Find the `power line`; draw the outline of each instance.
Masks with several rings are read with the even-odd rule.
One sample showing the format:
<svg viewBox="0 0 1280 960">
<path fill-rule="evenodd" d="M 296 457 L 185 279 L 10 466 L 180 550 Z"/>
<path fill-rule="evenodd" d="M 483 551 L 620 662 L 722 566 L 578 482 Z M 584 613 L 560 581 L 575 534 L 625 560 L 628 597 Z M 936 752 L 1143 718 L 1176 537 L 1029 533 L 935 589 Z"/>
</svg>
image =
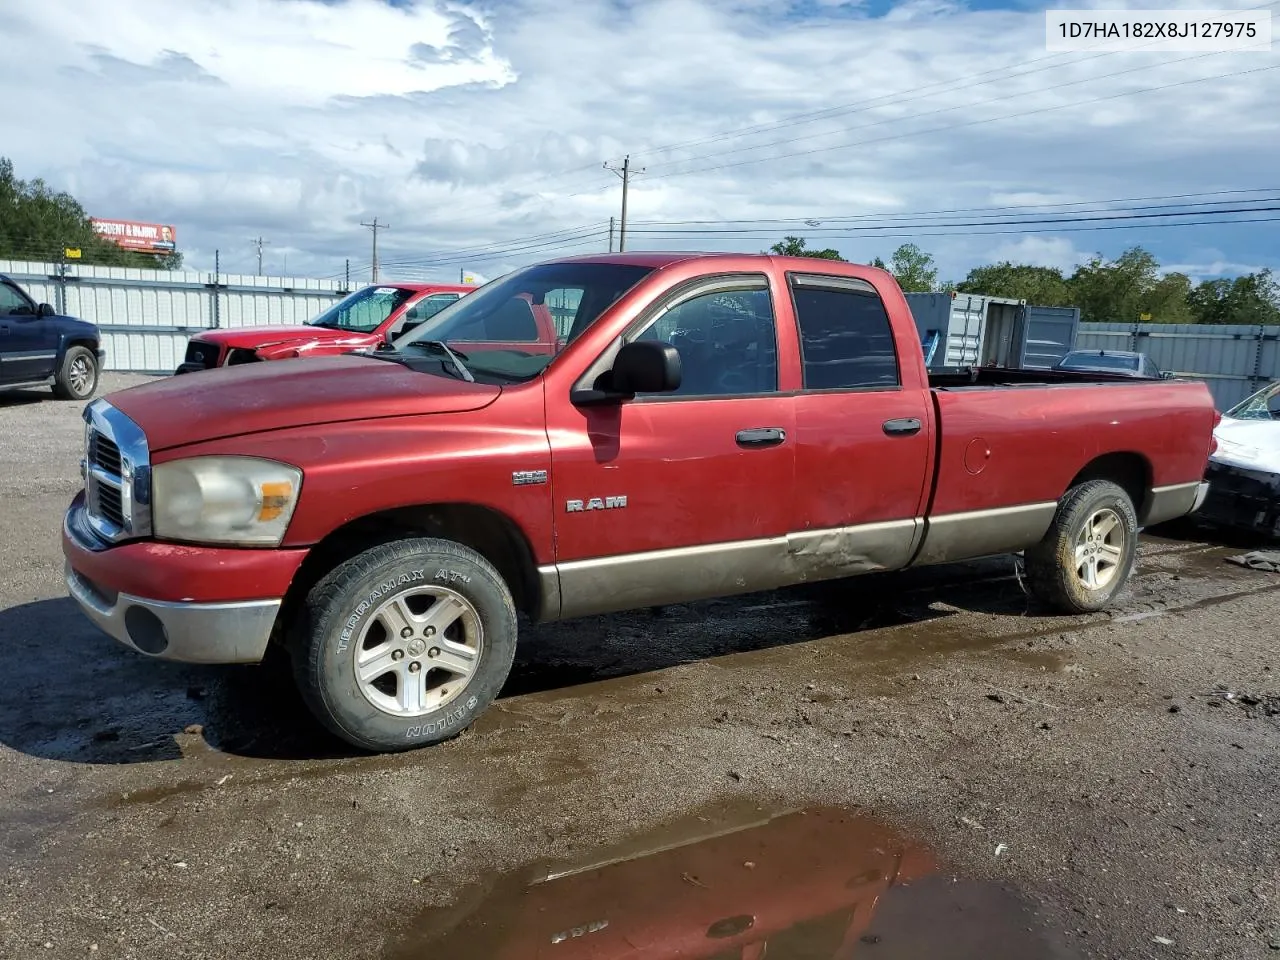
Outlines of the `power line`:
<svg viewBox="0 0 1280 960">
<path fill-rule="evenodd" d="M 859 140 L 768 157 L 741 160 L 728 163 L 655 175 L 652 179 L 663 179 L 786 159 L 877 143 L 885 142 L 986 124 L 998 121 L 1025 117 L 1095 103 L 1185 86 L 1274 70 L 1280 68 L 1280 63 L 1268 66 L 1163 84 L 1145 88 L 1044 107 L 1026 111 L 918 130 L 867 140 Z"/>
<path fill-rule="evenodd" d="M 820 215 L 809 217 L 708 220 L 632 221 L 637 226 L 719 225 L 730 224 L 805 224 L 815 228 L 824 222 L 837 222 L 945 216 L 966 213 L 980 213 L 1007 210 L 1031 212 L 1036 210 L 1108 204 L 1133 203 L 1152 200 L 1182 200 L 1192 198 L 1260 193 L 1280 192 L 1279 187 L 1237 189 L 1181 194 L 1031 204 L 958 208 L 910 213 L 873 213 L 842 215 Z M 1220 200 L 1201 203 L 1164 204 L 1120 209 L 1157 209 L 1173 206 L 1207 206 L 1230 201 Z M 1258 198 L 1257 200 L 1239 201 L 1253 203 L 1266 201 L 1272 198 Z"/>
<path fill-rule="evenodd" d="M 1192 216 L 1202 217 L 1241 213 L 1280 211 L 1280 205 L 1240 207 L 1208 211 L 1167 211 L 1140 213 L 1124 212 L 1106 213 L 1096 216 L 1073 216 L 1027 219 L 1015 221 L 1003 220 L 975 220 L 947 223 L 927 223 L 922 224 L 900 223 L 886 225 L 850 226 L 820 228 L 818 236 L 826 237 L 838 233 L 867 232 L 893 228 L 916 226 L 939 227 L 964 227 L 998 225 L 1009 225 L 1086 222 L 1116 220 L 1134 220 Z M 681 228 L 664 230 L 660 229 L 635 231 L 647 235 L 674 236 L 683 234 L 700 236 L 740 234 L 752 232 L 746 228 L 714 228 L 701 230 Z M 1280 202 L 1280 196 L 1266 199 Z"/>
<path fill-rule="evenodd" d="M 927 98 L 922 97 L 901 98 L 940 86 L 946 92 L 1026 76 L 1056 67 L 1068 67 L 1120 53 L 1140 52 L 1143 48 L 1153 47 L 1163 41 L 1157 39 L 1125 50 L 1103 51 L 1063 63 L 1053 64 L 1034 70 L 1008 76 L 997 76 L 975 83 L 959 83 L 1006 72 L 1021 67 L 1044 63 L 1072 55 L 1066 52 L 1035 58 L 957 78 L 937 81 L 917 87 L 867 99 L 792 115 L 775 120 L 740 128 L 701 138 L 650 148 L 643 152 L 649 154 L 668 152 L 682 148 L 749 136 L 762 132 L 803 124 L 851 112 L 858 112 L 875 105 L 888 106 Z M 1276 5 L 1280 0 L 1271 1 L 1254 7 L 1241 8 L 1241 12 L 1266 9 Z M 887 99 L 890 103 L 877 103 Z"/>
</svg>

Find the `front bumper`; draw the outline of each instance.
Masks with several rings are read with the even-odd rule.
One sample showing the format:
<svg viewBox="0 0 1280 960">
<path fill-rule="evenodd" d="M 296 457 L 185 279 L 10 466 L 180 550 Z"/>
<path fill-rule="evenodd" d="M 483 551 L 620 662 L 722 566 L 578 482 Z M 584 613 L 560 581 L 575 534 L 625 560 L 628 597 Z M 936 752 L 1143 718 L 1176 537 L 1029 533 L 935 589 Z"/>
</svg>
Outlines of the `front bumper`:
<svg viewBox="0 0 1280 960">
<path fill-rule="evenodd" d="M 65 577 L 69 593 L 89 619 L 110 636 L 136 652 L 159 659 L 196 663 L 255 663 L 262 660 L 281 604 L 281 600 L 267 600 L 215 603 L 157 601 L 104 589 L 76 572 L 67 563 Z"/>
<path fill-rule="evenodd" d="M 153 658 L 199 663 L 253 663 L 263 659 L 282 601 L 307 551 L 291 549 L 242 549 L 189 546 L 142 540 L 107 546 L 94 540 L 83 518 L 83 494 L 77 496 L 65 514 L 62 535 L 67 590 L 89 620 L 125 646 Z"/>
<path fill-rule="evenodd" d="M 1257 532 L 1267 536 L 1280 538 L 1280 474 L 1244 468 L 1210 460 L 1205 479 L 1209 485 L 1209 492 L 1202 506 L 1194 515 L 1197 519 L 1220 526 Z"/>
</svg>

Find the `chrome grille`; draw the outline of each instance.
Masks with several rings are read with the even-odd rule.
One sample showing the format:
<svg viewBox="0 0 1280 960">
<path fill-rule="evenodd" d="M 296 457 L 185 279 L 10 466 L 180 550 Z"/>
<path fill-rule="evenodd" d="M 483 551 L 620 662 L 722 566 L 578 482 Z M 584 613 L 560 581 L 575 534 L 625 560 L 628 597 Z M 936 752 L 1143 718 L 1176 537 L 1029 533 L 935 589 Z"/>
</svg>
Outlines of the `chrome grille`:
<svg viewBox="0 0 1280 960">
<path fill-rule="evenodd" d="M 88 524 L 99 537 L 110 543 L 149 535 L 151 530 L 149 451 L 145 436 L 134 422 L 102 398 L 85 407 L 84 417 L 86 421 L 85 454 L 82 466 L 85 483 L 85 511 Z"/>
<path fill-rule="evenodd" d="M 89 461 L 113 475 L 118 476 L 122 475 L 122 467 L 120 451 L 118 446 L 113 440 L 94 431 L 91 435 L 88 456 Z"/>
</svg>

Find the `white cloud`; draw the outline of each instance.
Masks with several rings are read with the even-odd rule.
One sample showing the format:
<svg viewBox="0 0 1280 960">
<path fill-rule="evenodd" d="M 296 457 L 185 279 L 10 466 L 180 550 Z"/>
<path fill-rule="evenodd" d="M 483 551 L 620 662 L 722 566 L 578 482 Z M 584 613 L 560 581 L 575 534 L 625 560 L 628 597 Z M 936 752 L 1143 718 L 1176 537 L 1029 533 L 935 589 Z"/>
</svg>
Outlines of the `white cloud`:
<svg viewBox="0 0 1280 960">
<path fill-rule="evenodd" d="M 374 215 L 391 224 L 379 244 L 397 270 L 445 250 L 486 248 L 465 262 L 489 275 L 562 249 L 541 236 L 591 224 L 599 235 L 562 246 L 568 253 L 604 245 L 607 219 L 618 211 L 619 181 L 601 165 L 628 154 L 647 171 L 633 182 L 631 247 L 761 249 L 788 232 L 865 260 L 910 239 L 936 256 L 943 277 L 960 277 L 974 264 L 1003 256 L 1069 268 L 1084 249 L 1114 254 L 1139 241 L 1172 263 L 1280 263 L 1269 225 L 1118 231 L 991 234 L 929 225 L 963 221 L 943 217 L 869 234 L 831 223 L 838 215 L 892 215 L 1022 204 L 1055 204 L 1269 186 L 1280 72 L 1262 73 L 1089 103 L 1078 102 L 1259 66 L 1232 54 L 1188 60 L 1186 54 L 1047 55 L 1042 11 L 969 9 L 950 3 L 910 0 L 882 19 L 841 0 L 488 0 L 390 5 L 382 0 L 8 0 L 0 14 L 0 33 L 42 65 L 37 77 L 25 57 L 0 59 L 0 85 L 21 94 L 7 100 L 6 147 L 19 171 L 70 189 L 97 215 L 171 222 L 192 266 L 211 266 L 215 247 L 232 270 L 250 265 L 249 235 L 268 237 L 267 267 L 287 249 L 290 269 L 325 275 L 368 260 L 369 233 L 358 224 Z M 761 224 L 740 234 L 643 234 L 641 221 L 807 218 L 823 221 Z M 723 132 L 818 110 L 812 119 L 733 138 Z M 456 276 L 460 254 L 433 271 Z"/>
<path fill-rule="evenodd" d="M 1089 260 L 1092 254 L 1077 249 L 1072 240 L 1062 237 L 1048 237 L 1032 236 L 1002 243 L 992 249 L 986 258 L 991 262 L 1006 261 L 1055 268 L 1069 274 L 1079 265 Z"/>
</svg>

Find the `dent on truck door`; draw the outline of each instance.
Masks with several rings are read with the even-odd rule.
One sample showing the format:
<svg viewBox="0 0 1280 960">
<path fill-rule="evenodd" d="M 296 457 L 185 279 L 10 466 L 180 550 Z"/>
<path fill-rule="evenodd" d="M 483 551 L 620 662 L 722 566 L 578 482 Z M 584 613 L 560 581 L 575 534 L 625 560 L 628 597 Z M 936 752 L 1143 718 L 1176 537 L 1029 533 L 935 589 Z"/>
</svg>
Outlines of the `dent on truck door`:
<svg viewBox="0 0 1280 960">
<path fill-rule="evenodd" d="M 790 530 L 790 551 L 798 572 L 814 579 L 905 567 L 917 545 L 923 528 L 920 515 L 930 462 L 929 397 L 926 389 L 903 389 L 892 326 L 883 302 L 871 285 L 858 279 L 793 274 L 789 279 L 800 340 L 803 390 L 796 404 L 796 484 Z"/>
<path fill-rule="evenodd" d="M 670 342 L 681 353 L 682 385 L 674 394 L 638 395 L 635 400 L 614 405 L 581 407 L 549 403 L 557 564 L 563 617 L 744 592 L 778 585 L 785 580 L 786 540 L 793 480 L 794 398 L 778 392 L 778 353 L 773 303 L 764 275 L 682 291 L 679 300 L 627 336 L 628 340 L 647 338 Z"/>
</svg>

